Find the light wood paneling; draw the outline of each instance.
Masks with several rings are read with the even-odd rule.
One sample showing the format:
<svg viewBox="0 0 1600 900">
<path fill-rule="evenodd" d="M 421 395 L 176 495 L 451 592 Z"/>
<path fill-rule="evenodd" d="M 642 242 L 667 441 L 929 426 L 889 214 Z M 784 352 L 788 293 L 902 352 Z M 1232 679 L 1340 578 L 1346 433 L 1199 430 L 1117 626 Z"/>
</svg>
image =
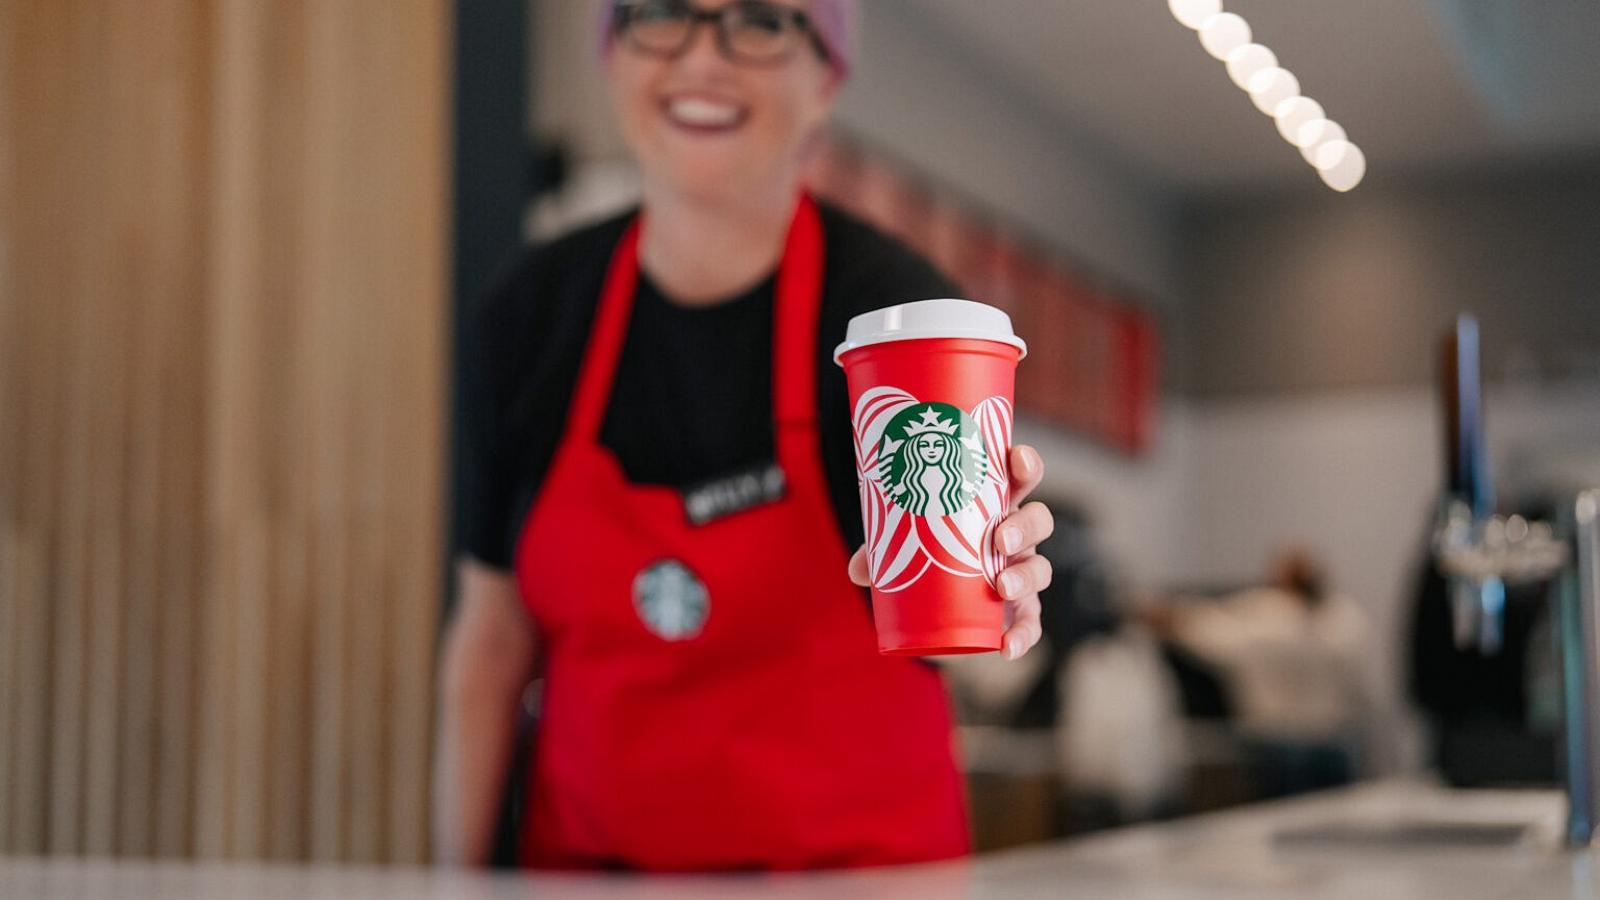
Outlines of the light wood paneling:
<svg viewBox="0 0 1600 900">
<path fill-rule="evenodd" d="M 0 2 L 0 851 L 420 862 L 425 857 L 433 650 L 442 560 L 449 25 L 445 0 L 105 0 Z"/>
</svg>

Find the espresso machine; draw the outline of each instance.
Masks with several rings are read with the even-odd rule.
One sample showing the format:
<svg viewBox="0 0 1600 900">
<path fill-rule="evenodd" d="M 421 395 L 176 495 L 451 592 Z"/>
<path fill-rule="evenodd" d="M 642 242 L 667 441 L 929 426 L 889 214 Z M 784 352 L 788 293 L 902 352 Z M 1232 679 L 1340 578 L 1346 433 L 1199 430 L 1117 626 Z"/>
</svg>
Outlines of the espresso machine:
<svg viewBox="0 0 1600 900">
<path fill-rule="evenodd" d="M 1501 652 L 1507 585 L 1551 580 L 1553 619 L 1562 701 L 1561 771 L 1569 806 L 1565 839 L 1573 846 L 1590 846 L 1600 822 L 1600 490 L 1583 490 L 1563 500 L 1557 521 L 1547 522 L 1497 514 L 1484 432 L 1478 325 L 1471 316 L 1461 316 L 1445 341 L 1440 378 L 1446 441 L 1446 488 L 1440 503 L 1433 548 L 1440 569 L 1449 579 L 1454 641 L 1459 649 L 1488 655 Z"/>
</svg>

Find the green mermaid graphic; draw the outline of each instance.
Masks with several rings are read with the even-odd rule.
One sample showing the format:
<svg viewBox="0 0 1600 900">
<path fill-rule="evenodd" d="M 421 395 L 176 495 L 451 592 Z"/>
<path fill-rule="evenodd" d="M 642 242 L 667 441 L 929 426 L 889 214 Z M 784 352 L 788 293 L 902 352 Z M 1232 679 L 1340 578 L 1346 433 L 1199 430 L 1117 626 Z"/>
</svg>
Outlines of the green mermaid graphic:
<svg viewBox="0 0 1600 900">
<path fill-rule="evenodd" d="M 954 515 L 969 505 L 987 474 L 988 460 L 981 434 L 970 416 L 955 406 L 941 403 L 914 404 L 897 414 L 886 427 L 878 455 L 878 474 L 891 501 L 915 515 L 928 517 Z"/>
</svg>

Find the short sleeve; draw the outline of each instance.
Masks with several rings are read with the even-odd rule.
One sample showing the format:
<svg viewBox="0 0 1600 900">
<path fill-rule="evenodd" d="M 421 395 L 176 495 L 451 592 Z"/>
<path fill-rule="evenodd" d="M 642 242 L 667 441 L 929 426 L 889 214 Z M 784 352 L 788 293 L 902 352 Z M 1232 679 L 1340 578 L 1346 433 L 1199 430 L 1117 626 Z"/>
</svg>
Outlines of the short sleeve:
<svg viewBox="0 0 1600 900">
<path fill-rule="evenodd" d="M 511 569 L 514 544 L 512 506 L 515 495 L 515 473 L 509 462 L 514 453 L 509 445 L 513 437 L 505 417 L 507 363 L 503 341 L 505 311 L 514 303 L 522 285 L 526 267 L 521 265 L 502 278 L 465 318 L 456 364 L 457 388 L 455 409 L 457 554 L 465 554 L 493 567 Z"/>
</svg>

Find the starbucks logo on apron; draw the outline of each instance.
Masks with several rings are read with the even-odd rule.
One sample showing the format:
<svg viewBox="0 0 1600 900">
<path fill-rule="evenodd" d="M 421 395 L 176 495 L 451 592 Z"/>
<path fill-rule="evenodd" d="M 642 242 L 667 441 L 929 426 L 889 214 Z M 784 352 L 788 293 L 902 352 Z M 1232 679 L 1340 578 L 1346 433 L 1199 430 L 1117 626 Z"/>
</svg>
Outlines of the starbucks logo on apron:
<svg viewBox="0 0 1600 900">
<path fill-rule="evenodd" d="M 705 586 L 693 572 L 678 560 L 662 560 L 640 571 L 633 581 L 633 602 L 637 614 L 648 630 L 665 640 L 678 641 L 693 638 L 701 632 L 709 612 L 709 595 Z"/>
<path fill-rule="evenodd" d="M 914 403 L 898 413 L 888 422 L 877 455 L 880 478 L 892 503 L 918 516 L 940 516 L 957 514 L 971 503 L 988 473 L 988 456 L 981 433 L 971 417 L 958 408 L 944 403 Z"/>
<path fill-rule="evenodd" d="M 1009 474 L 1006 456 L 1011 445 L 1012 409 L 1008 398 L 989 396 L 969 411 L 945 402 L 921 399 L 895 386 L 877 386 L 858 397 L 852 415 L 869 572 L 874 587 L 883 592 L 899 591 L 917 582 L 931 567 L 959 577 L 984 577 L 992 586 L 1006 560 L 994 547 L 993 532 L 1009 506 Z"/>
</svg>

